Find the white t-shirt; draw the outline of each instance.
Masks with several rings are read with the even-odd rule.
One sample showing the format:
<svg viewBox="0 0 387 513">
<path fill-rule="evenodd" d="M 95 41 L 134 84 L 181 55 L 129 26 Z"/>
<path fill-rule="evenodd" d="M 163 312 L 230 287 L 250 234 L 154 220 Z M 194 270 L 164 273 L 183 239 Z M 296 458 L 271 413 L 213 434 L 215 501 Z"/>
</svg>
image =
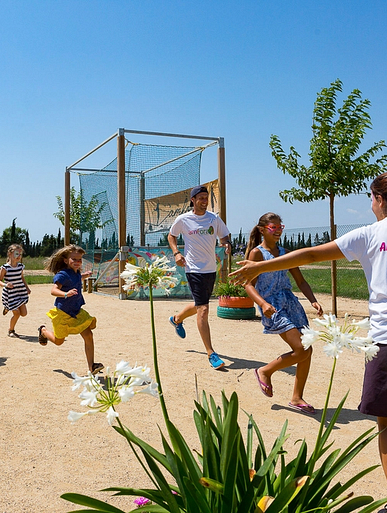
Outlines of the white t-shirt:
<svg viewBox="0 0 387 513">
<path fill-rule="evenodd" d="M 340 237 L 335 241 L 340 250 L 349 261 L 358 260 L 362 265 L 366 278 L 370 295 L 369 300 L 369 310 L 371 326 L 370 335 L 375 342 L 382 344 L 387 344 L 387 218 L 370 225 L 356 229 Z"/>
<path fill-rule="evenodd" d="M 200 273 L 207 273 L 216 272 L 216 260 L 215 249 L 217 237 L 220 239 L 229 236 L 229 231 L 227 227 L 220 217 L 212 212 L 208 211 L 203 215 L 196 215 L 191 211 L 178 216 L 170 228 L 171 235 L 178 237 L 181 233 L 185 243 L 184 254 L 186 262 L 185 272 Z"/>
</svg>

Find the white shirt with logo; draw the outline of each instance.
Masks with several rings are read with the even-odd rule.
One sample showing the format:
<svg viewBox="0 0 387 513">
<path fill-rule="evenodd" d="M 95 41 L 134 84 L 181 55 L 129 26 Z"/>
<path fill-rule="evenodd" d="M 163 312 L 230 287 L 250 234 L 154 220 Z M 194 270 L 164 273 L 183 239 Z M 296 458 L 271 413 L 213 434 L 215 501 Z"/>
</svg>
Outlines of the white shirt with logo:
<svg viewBox="0 0 387 513">
<path fill-rule="evenodd" d="M 207 273 L 216 272 L 216 260 L 215 249 L 217 237 L 220 239 L 229 236 L 229 231 L 227 227 L 220 217 L 212 212 L 208 211 L 203 215 L 196 215 L 191 211 L 178 216 L 170 228 L 171 235 L 178 237 L 181 233 L 185 243 L 184 254 L 186 262 L 185 272 L 198 273 Z"/>
<path fill-rule="evenodd" d="M 363 268 L 367 282 L 369 291 L 369 312 L 371 325 L 371 329 L 369 333 L 375 343 L 387 344 L 387 218 L 386 218 L 371 225 L 362 227 L 354 230 L 340 237 L 335 241 L 340 250 L 349 261 L 358 260 L 361 264 Z"/>
</svg>

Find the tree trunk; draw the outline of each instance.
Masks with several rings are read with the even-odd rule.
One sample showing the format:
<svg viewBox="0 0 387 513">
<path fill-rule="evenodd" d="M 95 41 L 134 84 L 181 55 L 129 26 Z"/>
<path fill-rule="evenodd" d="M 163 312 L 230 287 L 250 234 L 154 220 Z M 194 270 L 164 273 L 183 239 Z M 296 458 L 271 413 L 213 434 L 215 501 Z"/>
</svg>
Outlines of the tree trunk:
<svg viewBox="0 0 387 513">
<path fill-rule="evenodd" d="M 331 261 L 331 291 L 332 303 L 331 307 L 332 313 L 337 317 L 337 268 L 336 261 Z M 329 195 L 330 201 L 330 237 L 331 241 L 336 240 L 336 226 L 334 220 L 334 196 L 332 193 Z"/>
</svg>

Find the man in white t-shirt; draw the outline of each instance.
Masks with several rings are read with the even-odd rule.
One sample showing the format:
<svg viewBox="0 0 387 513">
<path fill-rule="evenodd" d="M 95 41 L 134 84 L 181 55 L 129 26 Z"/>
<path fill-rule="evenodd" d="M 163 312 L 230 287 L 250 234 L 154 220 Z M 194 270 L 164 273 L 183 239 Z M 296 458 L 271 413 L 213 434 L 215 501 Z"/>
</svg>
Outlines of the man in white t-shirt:
<svg viewBox="0 0 387 513">
<path fill-rule="evenodd" d="M 179 314 L 170 317 L 170 321 L 180 338 L 185 338 L 186 334 L 182 323 L 187 317 L 197 314 L 197 326 L 207 352 L 210 364 L 215 369 L 223 368 L 224 364 L 212 347 L 208 318 L 209 310 L 209 302 L 216 279 L 216 259 L 215 248 L 218 237 L 222 246 L 226 246 L 226 255 L 231 251 L 231 243 L 229 239 L 229 230 L 220 217 L 212 212 L 207 211 L 208 201 L 208 192 L 205 186 L 198 185 L 191 190 L 191 204 L 193 210 L 178 216 L 172 225 L 168 237 L 168 241 L 178 266 L 185 267 L 187 279 L 194 301 L 185 307 Z M 185 242 L 184 255 L 177 249 L 177 238 L 181 233 Z"/>
</svg>

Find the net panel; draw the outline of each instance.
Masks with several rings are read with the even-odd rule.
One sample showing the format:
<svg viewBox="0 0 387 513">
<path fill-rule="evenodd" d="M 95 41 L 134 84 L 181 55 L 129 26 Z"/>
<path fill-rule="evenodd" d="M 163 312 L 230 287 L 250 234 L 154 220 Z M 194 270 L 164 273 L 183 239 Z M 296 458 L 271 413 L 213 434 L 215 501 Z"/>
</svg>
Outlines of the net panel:
<svg viewBox="0 0 387 513">
<path fill-rule="evenodd" d="M 125 162 L 127 246 L 140 245 L 141 237 L 140 214 L 142 203 L 153 198 L 173 194 L 183 190 L 189 189 L 200 183 L 200 168 L 203 147 L 166 146 L 134 143 L 128 142 L 125 152 Z M 113 250 L 118 249 L 118 210 L 117 187 L 117 157 L 101 170 L 90 173 L 79 173 L 80 188 L 85 208 L 81 209 L 81 216 L 87 216 L 88 210 L 87 206 L 92 204 L 94 210 L 100 213 L 99 224 L 97 228 L 88 229 L 87 219 L 80 220 L 86 229 L 82 230 L 80 243 L 88 250 L 93 250 L 96 246 L 105 250 Z M 167 222 L 158 229 L 158 235 L 150 230 L 145 234 L 145 244 L 156 245 L 160 237 L 160 232 L 168 232 L 174 218 L 169 218 Z"/>
</svg>

